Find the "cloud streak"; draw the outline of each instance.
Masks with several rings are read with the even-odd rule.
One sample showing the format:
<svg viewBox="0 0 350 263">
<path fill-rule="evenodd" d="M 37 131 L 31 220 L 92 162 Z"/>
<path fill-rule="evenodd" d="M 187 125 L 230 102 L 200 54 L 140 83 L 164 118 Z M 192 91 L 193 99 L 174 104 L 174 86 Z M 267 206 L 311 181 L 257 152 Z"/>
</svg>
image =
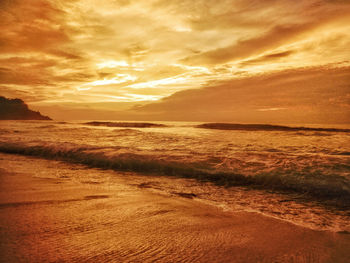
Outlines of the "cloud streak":
<svg viewBox="0 0 350 263">
<path fill-rule="evenodd" d="M 205 88 L 178 92 L 158 102 L 134 108 L 134 113 L 147 113 L 154 118 L 162 119 L 167 118 L 174 120 L 188 120 L 237 122 L 250 123 L 326 123 L 332 121 L 332 123 L 348 123 L 350 116 L 350 94 L 349 90 L 350 72 L 350 67 L 313 67 L 304 69 L 290 70 L 268 74 L 243 78 L 215 83 Z"/>
</svg>

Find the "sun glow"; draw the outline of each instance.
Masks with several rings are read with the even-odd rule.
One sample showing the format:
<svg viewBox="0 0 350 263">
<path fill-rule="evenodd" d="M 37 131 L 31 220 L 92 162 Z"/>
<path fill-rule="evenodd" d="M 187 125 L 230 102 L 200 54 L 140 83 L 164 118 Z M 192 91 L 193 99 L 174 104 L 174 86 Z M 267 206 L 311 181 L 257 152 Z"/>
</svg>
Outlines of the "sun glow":
<svg viewBox="0 0 350 263">
<path fill-rule="evenodd" d="M 123 67 L 127 67 L 131 66 L 125 61 L 116 61 L 110 60 L 112 61 L 107 61 L 100 63 L 97 64 L 97 66 L 99 69 L 106 68 L 110 68 Z"/>
<path fill-rule="evenodd" d="M 128 62 L 124 61 L 119 61 L 109 60 L 111 61 L 107 61 L 100 63 L 96 64 L 96 65 L 99 70 L 104 69 L 126 69 L 136 71 L 143 71 L 145 70 L 145 66 L 144 63 L 140 62 L 134 63 L 129 64 Z"/>
<path fill-rule="evenodd" d="M 131 81 L 135 81 L 137 78 L 138 77 L 127 74 L 117 74 L 116 77 L 115 77 L 111 79 L 107 79 L 99 80 L 87 83 L 78 88 L 78 90 L 87 90 L 89 86 L 101 86 L 114 84 L 118 84 Z"/>
<path fill-rule="evenodd" d="M 128 88 L 137 89 L 148 88 L 152 87 L 152 88 L 169 85 L 178 84 L 184 84 L 189 79 L 185 77 L 176 77 L 174 78 L 168 78 L 151 81 L 133 84 L 127 86 Z"/>
<path fill-rule="evenodd" d="M 213 72 L 211 71 L 206 67 L 196 66 L 191 66 L 180 64 L 174 63 L 176 64 L 172 64 L 173 66 L 178 67 L 185 69 L 189 71 L 194 71 L 202 73 L 210 74 Z"/>
</svg>

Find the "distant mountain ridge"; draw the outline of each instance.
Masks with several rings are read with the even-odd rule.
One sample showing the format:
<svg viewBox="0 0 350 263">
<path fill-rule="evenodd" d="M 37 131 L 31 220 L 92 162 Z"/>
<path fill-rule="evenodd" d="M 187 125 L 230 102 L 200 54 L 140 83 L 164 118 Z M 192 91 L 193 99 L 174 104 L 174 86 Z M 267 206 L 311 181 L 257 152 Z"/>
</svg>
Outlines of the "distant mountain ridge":
<svg viewBox="0 0 350 263">
<path fill-rule="evenodd" d="M 30 110 L 26 104 L 20 99 L 9 99 L 2 96 L 0 96 L 0 120 L 51 120 L 51 118 L 47 116 L 41 115 L 41 113 L 39 112 Z"/>
</svg>

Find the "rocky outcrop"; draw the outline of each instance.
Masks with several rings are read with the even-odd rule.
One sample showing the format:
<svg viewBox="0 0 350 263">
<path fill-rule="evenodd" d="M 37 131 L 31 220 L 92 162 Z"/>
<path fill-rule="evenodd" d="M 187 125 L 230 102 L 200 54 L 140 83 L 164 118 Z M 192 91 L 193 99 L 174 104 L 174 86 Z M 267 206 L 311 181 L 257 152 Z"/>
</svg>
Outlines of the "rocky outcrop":
<svg viewBox="0 0 350 263">
<path fill-rule="evenodd" d="M 43 116 L 40 112 L 30 110 L 26 104 L 20 99 L 10 99 L 0 96 L 0 120 L 51 120 L 51 118 L 47 116 Z"/>
</svg>

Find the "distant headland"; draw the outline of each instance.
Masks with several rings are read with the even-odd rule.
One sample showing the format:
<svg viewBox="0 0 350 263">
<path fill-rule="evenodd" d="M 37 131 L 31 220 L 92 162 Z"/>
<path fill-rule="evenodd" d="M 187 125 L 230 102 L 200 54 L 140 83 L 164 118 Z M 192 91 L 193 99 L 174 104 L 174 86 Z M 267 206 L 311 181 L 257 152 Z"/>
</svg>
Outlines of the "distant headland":
<svg viewBox="0 0 350 263">
<path fill-rule="evenodd" d="M 20 99 L 9 99 L 2 96 L 0 96 L 0 120 L 51 120 L 51 118 L 47 116 L 41 115 L 41 113 L 39 112 L 30 110 L 26 104 Z"/>
</svg>

